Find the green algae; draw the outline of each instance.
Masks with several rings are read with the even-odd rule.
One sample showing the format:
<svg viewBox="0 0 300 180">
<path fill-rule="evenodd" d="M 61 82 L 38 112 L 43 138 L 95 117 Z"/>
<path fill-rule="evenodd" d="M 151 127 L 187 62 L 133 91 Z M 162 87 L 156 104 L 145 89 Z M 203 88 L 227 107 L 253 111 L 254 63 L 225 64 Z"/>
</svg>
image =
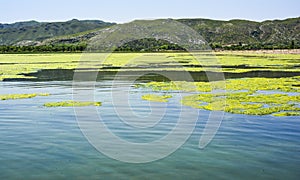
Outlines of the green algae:
<svg viewBox="0 0 300 180">
<path fill-rule="evenodd" d="M 197 72 L 201 71 L 228 72 L 239 73 L 253 71 L 277 71 L 300 72 L 300 68 L 296 68 L 299 64 L 300 54 L 267 54 L 232 52 L 212 52 L 208 54 L 202 53 L 182 53 L 171 53 L 113 53 L 109 54 L 99 53 L 85 53 L 83 57 L 81 53 L 66 53 L 28 54 L 0 54 L 0 80 L 15 78 L 33 78 L 35 77 L 21 75 L 23 74 L 36 72 L 45 69 L 76 69 L 80 63 L 80 68 L 98 68 L 100 71 L 108 67 L 108 69 L 121 68 L 120 71 L 131 71 L 140 70 L 140 66 L 148 70 L 190 71 Z M 239 68 L 239 66 L 244 66 L 248 68 Z M 216 68 L 221 66 L 225 68 Z M 126 69 L 126 67 L 130 67 L 130 69 Z"/>
<path fill-rule="evenodd" d="M 30 79 L 36 77 L 21 75 L 28 73 L 36 72 L 43 69 L 72 69 L 76 68 L 80 59 L 81 54 L 72 53 L 68 54 L 67 53 L 63 54 L 64 53 L 56 54 L 52 54 L 0 54 L 0 81 L 5 79 L 18 78 L 22 78 Z"/>
<path fill-rule="evenodd" d="M 10 100 L 23 99 L 32 98 L 38 96 L 48 96 L 51 94 L 47 93 L 34 93 L 30 94 L 8 94 L 0 95 L 0 99 L 3 100 Z"/>
<path fill-rule="evenodd" d="M 259 90 L 263 91 L 268 90 L 272 91 L 293 92 L 300 92 L 300 79 L 298 75 L 297 77 L 283 78 L 249 78 L 233 79 L 229 79 L 225 81 L 203 82 L 189 82 L 181 81 L 159 82 L 151 82 L 144 84 L 137 84 L 136 87 L 149 88 L 155 91 L 173 91 L 196 92 L 209 92 L 215 89 L 221 89 L 225 88 L 228 91 L 235 91 L 244 90 L 252 92 L 259 91 Z"/>
<path fill-rule="evenodd" d="M 269 90 L 287 92 L 300 92 L 300 84 L 299 77 L 290 77 L 288 78 L 248 78 L 234 79 L 230 79 L 226 81 L 226 89 L 229 90 L 247 90 L 252 91 L 265 90 Z"/>
<path fill-rule="evenodd" d="M 100 102 L 89 102 L 79 101 L 75 101 L 69 100 L 71 101 L 67 101 L 53 102 L 49 102 L 44 104 L 45 107 L 65 107 L 82 106 L 100 106 L 103 104 Z"/>
<path fill-rule="evenodd" d="M 300 96 L 289 96 L 285 94 L 257 94 L 249 95 L 249 93 L 230 93 L 228 94 L 199 94 L 187 96 L 183 97 L 181 101 L 182 105 L 190 106 L 194 108 L 209 110 L 214 111 L 223 111 L 236 114 L 257 115 L 267 115 L 283 111 L 300 112 L 300 108 L 296 105 L 300 103 Z"/>
<path fill-rule="evenodd" d="M 279 115 L 286 116 L 292 115 L 296 116 L 300 111 L 300 80 L 300 76 L 296 77 L 284 78 L 253 78 L 229 79 L 224 82 L 226 85 L 225 87 L 226 93 L 213 93 L 214 88 L 218 88 L 222 89 L 221 82 L 176 82 L 148 82 L 150 83 L 136 85 L 137 88 L 146 88 L 151 89 L 154 91 L 160 91 L 172 93 L 172 91 L 193 92 L 201 94 L 195 94 L 182 97 L 181 103 L 186 106 L 213 111 L 223 111 L 236 114 L 257 115 L 268 115 L 276 113 L 282 113 Z"/>
<path fill-rule="evenodd" d="M 134 87 L 138 87 L 149 88 L 155 91 L 176 91 L 176 90 L 188 92 L 199 91 L 206 92 L 210 92 L 212 89 L 211 85 L 209 83 L 203 82 L 194 82 L 176 81 L 173 81 L 169 82 L 151 82 L 144 84 L 138 84 Z"/>
<path fill-rule="evenodd" d="M 147 95 L 143 95 L 142 98 L 144 100 L 158 102 L 168 102 L 168 99 L 172 97 L 171 95 L 163 95 L 149 94 L 145 94 Z"/>
<path fill-rule="evenodd" d="M 278 113 L 272 115 L 274 116 L 280 116 L 278 117 L 285 116 L 300 116 L 300 112 L 282 112 Z"/>
</svg>

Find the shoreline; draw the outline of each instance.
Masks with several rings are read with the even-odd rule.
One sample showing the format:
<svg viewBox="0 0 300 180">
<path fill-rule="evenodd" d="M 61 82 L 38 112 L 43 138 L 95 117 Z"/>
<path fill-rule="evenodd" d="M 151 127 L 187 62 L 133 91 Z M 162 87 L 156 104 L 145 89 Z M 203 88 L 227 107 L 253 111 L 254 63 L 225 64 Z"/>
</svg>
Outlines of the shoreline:
<svg viewBox="0 0 300 180">
<path fill-rule="evenodd" d="M 225 53 L 245 53 L 264 54 L 300 54 L 300 49 L 284 49 L 266 50 L 261 49 L 259 50 L 220 50 L 222 49 L 214 50 L 213 49 L 210 51 L 208 52 L 220 53 L 224 52 Z M 93 52 L 80 51 L 76 52 L 14 52 L 0 53 L 0 55 L 11 54 L 73 54 L 92 53 L 106 53 L 104 52 Z M 163 53 L 187 53 L 189 52 L 179 51 L 163 51 L 145 52 L 134 52 L 136 51 L 128 52 L 123 52 L 119 51 L 121 52 L 112 52 L 115 53 L 125 54 L 136 53 L 140 53 L 138 54 L 147 53 L 158 53 L 156 54 Z"/>
<path fill-rule="evenodd" d="M 300 49 L 277 49 L 275 50 L 215 50 L 213 51 L 218 52 L 235 53 L 247 53 L 264 54 L 300 54 Z"/>
</svg>

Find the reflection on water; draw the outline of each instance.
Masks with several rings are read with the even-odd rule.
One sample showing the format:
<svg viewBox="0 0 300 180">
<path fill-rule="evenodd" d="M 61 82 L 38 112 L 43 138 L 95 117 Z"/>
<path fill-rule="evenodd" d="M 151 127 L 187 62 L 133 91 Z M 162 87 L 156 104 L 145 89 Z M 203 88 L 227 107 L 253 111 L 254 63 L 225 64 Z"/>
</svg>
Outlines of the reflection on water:
<svg viewBox="0 0 300 180">
<path fill-rule="evenodd" d="M 224 77 L 220 74 L 224 74 L 225 79 L 241 78 L 246 77 L 257 77 L 276 78 L 287 77 L 300 76 L 300 72 L 273 71 L 264 70 L 239 73 L 234 73 L 224 72 L 220 73 L 207 71 L 198 72 L 176 71 L 163 71 L 159 70 L 155 71 L 148 71 L 144 69 L 139 70 L 137 69 L 134 71 L 122 71 L 122 75 L 130 77 L 131 76 L 136 77 L 136 75 L 144 74 L 144 76 L 140 77 L 139 80 L 150 81 L 168 81 L 169 79 L 165 77 L 172 77 L 172 81 L 183 81 L 187 80 L 186 78 L 186 74 L 190 74 L 194 81 L 208 81 L 208 77 L 216 77 L 216 80 L 221 79 L 217 77 Z M 19 80 L 28 81 L 72 81 L 74 74 L 74 70 L 70 69 L 45 69 L 34 73 L 23 74 L 26 76 L 32 76 L 37 78 L 35 79 L 5 79 L 5 81 L 21 81 Z M 97 80 L 111 80 L 118 72 L 117 70 L 115 71 L 110 70 L 108 71 L 103 70 L 103 71 L 98 72 Z M 82 71 L 84 72 L 79 72 L 84 76 L 88 76 L 88 74 L 94 72 L 86 72 Z"/>
<path fill-rule="evenodd" d="M 179 149 L 168 157 L 151 163 L 139 164 L 123 163 L 109 158 L 95 150 L 88 142 L 82 134 L 77 124 L 73 108 L 68 107 L 50 108 L 42 107 L 45 102 L 72 100 L 72 81 L 50 81 L 48 82 L 0 82 L 0 94 L 13 93 L 27 93 L 50 92 L 52 96 L 17 100 L 0 101 L 0 179 L 60 179 L 64 178 L 89 179 L 93 178 L 128 179 L 142 178 L 179 179 L 255 179 L 298 179 L 300 175 L 299 169 L 300 165 L 300 130 L 300 120 L 294 117 L 252 116 L 230 114 L 226 114 L 218 133 L 210 144 L 202 150 L 198 148 L 199 139 L 202 134 L 209 112 L 201 109 L 197 124 L 193 133 L 187 142 Z M 151 141 L 167 134 L 176 123 L 174 116 L 178 113 L 180 107 L 177 101 L 181 98 L 177 96 L 167 104 L 167 112 L 161 124 L 153 131 L 141 131 L 137 134 L 120 122 L 113 110 L 113 104 L 111 100 L 111 80 L 103 80 L 96 83 L 95 100 L 103 102 L 103 106 L 97 108 L 103 119 L 115 134 L 133 142 Z M 130 96 L 130 102 L 134 111 L 141 116 L 145 116 L 150 111 L 148 102 L 140 100 L 140 96 L 147 93 L 140 89 L 131 89 Z M 127 82 L 120 82 L 123 86 Z M 122 85 L 118 90 L 122 92 Z"/>
</svg>

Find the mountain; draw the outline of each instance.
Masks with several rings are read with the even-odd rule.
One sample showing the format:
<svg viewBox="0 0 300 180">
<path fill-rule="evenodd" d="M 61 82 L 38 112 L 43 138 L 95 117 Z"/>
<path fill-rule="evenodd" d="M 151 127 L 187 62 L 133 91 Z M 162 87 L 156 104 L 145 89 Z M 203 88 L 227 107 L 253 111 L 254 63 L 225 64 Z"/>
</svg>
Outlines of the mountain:
<svg viewBox="0 0 300 180">
<path fill-rule="evenodd" d="M 283 20 L 269 20 L 261 22 L 250 21 L 246 20 L 233 20 L 225 21 L 205 19 L 177 19 L 177 21 L 186 25 L 192 28 L 196 31 L 209 43 L 214 47 L 224 47 L 237 45 L 243 46 L 252 45 L 259 46 L 258 48 L 262 46 L 267 47 L 267 46 L 280 48 L 280 47 L 284 48 L 289 47 L 292 43 L 296 47 L 300 47 L 300 17 L 296 18 L 292 18 Z M 92 31 L 75 36 L 65 36 L 57 38 L 48 39 L 44 44 L 56 44 L 86 42 L 91 38 L 95 36 L 100 34 L 102 30 Z M 135 47 L 131 48 L 135 50 Z"/>
<path fill-rule="evenodd" d="M 15 28 L 20 28 L 32 26 L 39 25 L 40 23 L 36 21 L 27 21 L 23 22 L 18 22 L 10 24 L 1 24 L 0 22 L 0 29 Z"/>
<path fill-rule="evenodd" d="M 73 34 L 82 32 L 111 26 L 116 23 L 111 23 L 98 20 L 80 20 L 74 19 L 69 21 L 63 22 L 39 22 L 35 21 L 19 22 L 11 24 L 0 24 L 0 45 L 11 45 L 15 44 L 20 45 L 35 45 L 44 40 L 54 37 L 65 35 Z"/>
<path fill-rule="evenodd" d="M 261 22 L 257 22 L 244 20 L 239 20 L 221 21 L 205 19 L 179 19 L 178 21 L 187 25 L 193 28 L 203 36 L 208 42 L 222 45 L 239 44 L 253 44 L 257 43 L 274 44 L 288 44 L 295 40 L 299 45 L 300 35 L 300 17 L 296 18 L 292 18 L 283 20 L 269 20 Z"/>
<path fill-rule="evenodd" d="M 300 48 L 300 17 L 281 20 L 270 20 L 259 22 L 244 20 L 232 20 L 226 21 L 206 19 L 176 19 L 176 21 L 184 24 L 190 27 L 200 34 L 213 48 L 222 48 L 233 47 L 236 49 L 242 48 L 246 49 L 275 48 Z M 89 20 L 81 21 L 75 19 L 65 22 L 40 23 L 35 21 L 21 22 L 10 24 L 0 24 L 0 45 L 15 45 L 20 46 L 37 45 L 52 46 L 65 44 L 70 45 L 86 44 L 90 39 L 96 36 L 101 36 L 102 32 L 107 31 L 107 27 L 115 25 L 120 26 L 114 23 L 110 23 L 96 20 Z M 145 49 L 140 47 L 141 44 L 142 43 L 126 43 L 127 49 Z M 144 39 L 142 41 L 153 47 L 162 46 L 162 41 L 156 43 L 152 40 L 148 41 Z M 133 47 L 137 44 L 139 47 Z"/>
</svg>

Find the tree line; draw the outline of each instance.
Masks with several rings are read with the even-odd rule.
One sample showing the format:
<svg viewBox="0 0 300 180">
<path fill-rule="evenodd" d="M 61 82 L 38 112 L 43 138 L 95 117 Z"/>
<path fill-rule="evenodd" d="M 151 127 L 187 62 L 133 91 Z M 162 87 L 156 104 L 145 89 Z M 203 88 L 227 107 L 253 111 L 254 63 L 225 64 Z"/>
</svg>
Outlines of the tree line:
<svg viewBox="0 0 300 180">
<path fill-rule="evenodd" d="M 0 53 L 37 53 L 56 52 L 81 52 L 85 50 L 87 46 L 87 45 L 83 43 L 81 44 L 65 44 L 49 45 L 31 46 L 22 46 L 4 45 L 0 45 Z"/>
<path fill-rule="evenodd" d="M 147 39 L 143 39 L 131 41 L 126 43 L 121 46 L 114 49 L 115 52 L 155 52 L 162 51 L 160 52 L 167 51 L 186 51 L 185 49 L 176 44 L 171 43 L 165 40 L 158 40 L 149 38 Z M 85 51 L 87 47 L 87 43 L 82 43 L 78 44 L 59 44 L 51 45 L 29 46 L 18 46 L 4 45 L 0 45 L 0 53 L 36 53 L 59 52 L 81 52 Z M 241 41 L 239 44 L 229 45 L 224 45 L 217 43 L 209 43 L 210 47 L 214 50 L 262 50 L 285 49 L 296 49 L 300 48 L 300 45 L 295 43 L 293 40 L 290 44 L 279 44 L 265 43 L 243 44 Z M 98 51 L 95 49 L 87 49 L 90 51 Z"/>
<path fill-rule="evenodd" d="M 266 50 L 285 49 L 298 49 L 300 48 L 300 44 L 296 44 L 294 40 L 293 40 L 289 43 L 267 43 L 260 43 L 244 44 L 241 42 L 237 43 L 239 44 L 227 45 L 223 45 L 219 43 L 210 43 L 210 47 L 215 50 Z"/>
</svg>

